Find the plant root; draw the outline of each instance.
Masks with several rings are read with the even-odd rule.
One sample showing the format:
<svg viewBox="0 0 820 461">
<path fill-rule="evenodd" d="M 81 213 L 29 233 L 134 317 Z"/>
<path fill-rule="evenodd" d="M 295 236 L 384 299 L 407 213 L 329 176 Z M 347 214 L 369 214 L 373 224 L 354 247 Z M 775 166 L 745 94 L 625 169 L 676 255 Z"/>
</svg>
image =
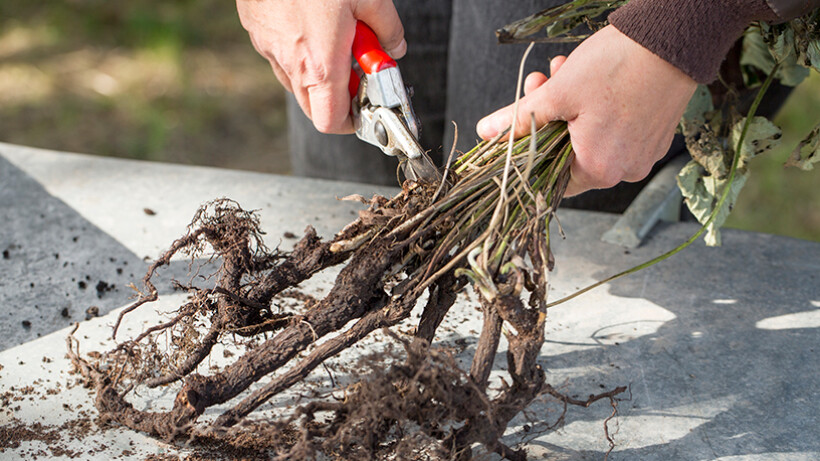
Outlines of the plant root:
<svg viewBox="0 0 820 461">
<path fill-rule="evenodd" d="M 210 202 L 197 211 L 187 232 L 150 266 L 136 301 L 121 312 L 114 328 L 114 336 L 126 315 L 159 298 L 151 279 L 175 256 L 205 257 L 219 266 L 206 280 L 212 287 L 183 286 L 189 299 L 165 320 L 93 360 L 81 355 L 74 335 L 67 337 L 68 354 L 77 371 L 96 394 L 95 404 L 103 419 L 167 440 L 218 441 L 232 447 L 255 447 L 281 459 L 311 459 L 320 454 L 343 459 L 469 459 L 476 443 L 507 459 L 526 460 L 525 451 L 504 445 L 500 440 L 511 420 L 539 396 L 549 395 L 568 405 L 588 406 L 599 399 L 614 399 L 623 387 L 582 402 L 562 395 L 549 385 L 538 359 L 545 332 L 547 276 L 554 262 L 549 248 L 548 224 L 568 182 L 571 154 L 564 127 L 552 123 L 531 141 L 517 141 L 513 158 L 488 157 L 494 146 L 481 145 L 451 170 L 452 187 L 445 191 L 440 184 L 406 181 L 401 192 L 393 199 L 350 197 L 370 205 L 330 241 L 322 241 L 310 227 L 290 252 L 265 247 L 257 215 L 224 198 Z M 403 347 L 405 357 L 383 365 L 372 359 L 369 374 L 358 376 L 339 399 L 316 396 L 280 415 L 259 418 L 261 405 L 306 379 L 310 372 L 378 330 Z M 461 370 L 451 353 L 434 345 L 436 333 L 462 289 L 469 281 L 479 295 L 484 322 L 469 370 Z M 294 287 L 331 267 L 343 264 L 333 285 L 323 299 L 303 299 L 301 309 L 280 312 L 279 302 L 292 295 Z M 165 411 L 138 410 L 128 399 L 134 389 L 173 386 L 177 390 L 172 408 Z M 502 333 L 506 334 L 509 383 L 493 389 L 489 379 Z M 220 344 L 241 351 L 227 366 L 205 375 L 197 371 Z M 389 329 L 410 318 L 411 311 L 426 293 L 427 299 L 412 337 L 398 335 Z M 201 418 L 207 409 L 225 404 L 221 414 L 209 422 Z M 498 191 L 500 173 L 513 169 L 505 194 Z M 535 157 L 534 148 L 549 152 L 550 157 Z M 161 336 L 170 343 L 160 348 Z"/>
</svg>

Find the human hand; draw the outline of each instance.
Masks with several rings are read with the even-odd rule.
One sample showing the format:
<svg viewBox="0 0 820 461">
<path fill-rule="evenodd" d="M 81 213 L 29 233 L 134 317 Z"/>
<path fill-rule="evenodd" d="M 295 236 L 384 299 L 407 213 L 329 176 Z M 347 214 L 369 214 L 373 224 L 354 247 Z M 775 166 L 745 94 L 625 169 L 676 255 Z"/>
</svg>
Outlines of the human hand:
<svg viewBox="0 0 820 461">
<path fill-rule="evenodd" d="M 350 111 L 351 101 L 348 90 L 351 65 L 351 49 L 357 20 L 363 21 L 373 29 L 386 52 L 396 59 L 402 57 L 406 50 L 404 31 L 397 12 L 391 0 L 237 0 L 237 8 L 242 25 L 248 32 L 255 49 L 269 61 L 277 78 L 287 90 L 293 93 L 301 108 L 320 132 L 341 134 L 354 132 Z"/>
<path fill-rule="evenodd" d="M 661 159 L 670 147 L 676 126 L 697 86 L 694 80 L 672 65 L 635 42 L 610 25 L 597 32 L 583 42 L 566 58 L 558 56 L 550 64 L 551 79 L 538 71 L 528 75 L 524 84 L 525 96 L 520 99 L 515 137 L 528 133 L 530 124 L 530 114 L 534 112 L 537 126 L 542 126 L 551 120 L 566 120 L 575 154 L 566 196 L 576 195 L 587 190 L 612 187 L 621 181 L 636 182 L 648 175 L 654 163 Z M 477 133 L 484 139 L 492 138 L 511 124 L 513 109 L 511 105 L 486 116 L 477 124 Z"/>
</svg>

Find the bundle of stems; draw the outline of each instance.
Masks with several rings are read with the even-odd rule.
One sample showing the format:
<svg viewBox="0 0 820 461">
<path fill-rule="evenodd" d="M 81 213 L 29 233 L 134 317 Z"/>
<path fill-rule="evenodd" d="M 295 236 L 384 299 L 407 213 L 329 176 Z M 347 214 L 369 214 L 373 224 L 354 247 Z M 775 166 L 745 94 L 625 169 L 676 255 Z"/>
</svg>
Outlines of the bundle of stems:
<svg viewBox="0 0 820 461">
<path fill-rule="evenodd" d="M 411 238 L 415 238 L 426 229 L 449 229 L 438 234 L 430 255 L 426 258 L 422 286 L 427 286 L 452 269 L 461 266 L 466 257 L 469 268 L 460 268 L 458 275 L 466 275 L 488 301 L 492 301 L 498 293 L 494 281 L 505 278 L 512 271 L 528 270 L 539 288 L 540 300 L 544 299 L 547 272 L 553 260 L 549 250 L 549 223 L 563 196 L 568 180 L 573 152 L 565 121 L 552 122 L 536 130 L 533 119 L 530 134 L 514 141 L 501 141 L 507 132 L 481 143 L 461 156 L 447 173 L 455 175 L 454 184 L 443 198 L 435 201 Z"/>
</svg>

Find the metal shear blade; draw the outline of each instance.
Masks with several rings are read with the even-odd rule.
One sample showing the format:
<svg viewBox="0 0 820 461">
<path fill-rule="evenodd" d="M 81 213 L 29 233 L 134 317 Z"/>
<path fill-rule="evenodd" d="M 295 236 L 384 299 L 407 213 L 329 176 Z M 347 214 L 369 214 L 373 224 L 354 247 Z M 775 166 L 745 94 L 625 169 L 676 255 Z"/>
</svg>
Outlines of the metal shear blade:
<svg viewBox="0 0 820 461">
<path fill-rule="evenodd" d="M 380 148 L 386 155 L 398 157 L 406 178 L 417 180 L 422 178 L 435 180 L 439 178 L 439 173 L 417 140 L 418 126 L 397 68 L 390 68 L 371 75 L 363 75 L 360 82 L 359 92 L 353 106 L 354 121 L 357 137 Z"/>
<path fill-rule="evenodd" d="M 418 142 L 419 127 L 397 64 L 382 48 L 374 32 L 364 22 L 358 21 L 352 47 L 352 53 L 358 67 L 352 69 L 350 87 L 352 102 L 352 113 L 357 136 L 361 139 L 380 148 L 386 155 L 399 157 L 401 166 L 407 178 L 415 180 L 422 178 L 434 180 L 441 178 L 438 171 Z M 358 80 L 358 88 L 354 87 Z"/>
</svg>

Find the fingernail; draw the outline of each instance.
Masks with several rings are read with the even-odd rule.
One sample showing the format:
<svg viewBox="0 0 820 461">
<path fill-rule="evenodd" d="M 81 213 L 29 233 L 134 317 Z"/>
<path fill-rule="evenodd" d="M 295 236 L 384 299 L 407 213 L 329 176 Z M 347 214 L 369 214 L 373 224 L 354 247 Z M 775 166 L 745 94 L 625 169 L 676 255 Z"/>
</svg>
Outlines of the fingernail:
<svg viewBox="0 0 820 461">
<path fill-rule="evenodd" d="M 385 51 L 394 59 L 398 59 L 402 57 L 406 54 L 407 47 L 407 43 L 405 39 L 401 39 L 403 40 L 395 47 L 390 50 Z"/>
</svg>

